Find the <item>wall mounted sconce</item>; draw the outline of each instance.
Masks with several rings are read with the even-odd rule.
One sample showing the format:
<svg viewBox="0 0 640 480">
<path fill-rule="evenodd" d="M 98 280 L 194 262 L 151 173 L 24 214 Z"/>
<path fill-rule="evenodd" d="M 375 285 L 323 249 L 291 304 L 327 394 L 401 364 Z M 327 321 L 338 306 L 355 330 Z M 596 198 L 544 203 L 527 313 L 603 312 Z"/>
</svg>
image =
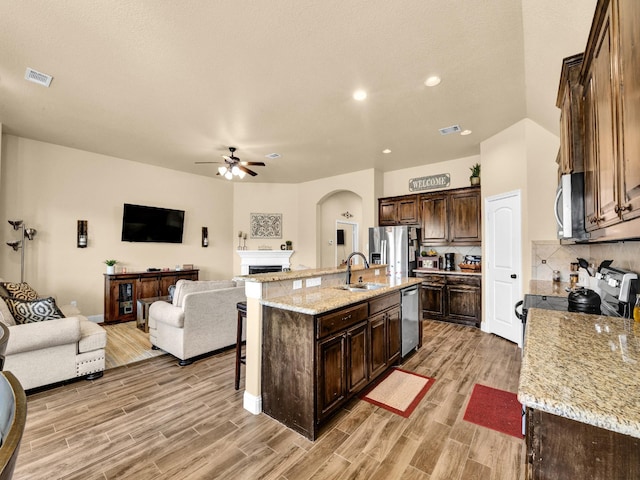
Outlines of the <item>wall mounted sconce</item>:
<svg viewBox="0 0 640 480">
<path fill-rule="evenodd" d="M 341 215 L 346 218 L 349 219 L 353 217 L 354 215 L 352 214 L 348 211 L 345 212 L 341 214 Z"/>
<path fill-rule="evenodd" d="M 202 247 L 208 247 L 209 242 L 208 235 L 208 227 L 202 227 Z"/>
<path fill-rule="evenodd" d="M 20 240 L 12 242 L 7 242 L 7 245 L 13 248 L 14 251 L 21 250 L 21 282 L 24 282 L 24 268 L 25 262 L 24 258 L 25 254 L 25 244 L 24 239 L 33 240 L 36 234 L 37 234 L 37 230 L 32 228 L 25 228 L 24 222 L 20 220 L 13 221 L 8 219 L 8 223 L 12 226 L 14 230 L 21 230 Z"/>
<path fill-rule="evenodd" d="M 86 248 L 88 244 L 88 221 L 84 220 L 77 220 L 77 248 Z"/>
</svg>

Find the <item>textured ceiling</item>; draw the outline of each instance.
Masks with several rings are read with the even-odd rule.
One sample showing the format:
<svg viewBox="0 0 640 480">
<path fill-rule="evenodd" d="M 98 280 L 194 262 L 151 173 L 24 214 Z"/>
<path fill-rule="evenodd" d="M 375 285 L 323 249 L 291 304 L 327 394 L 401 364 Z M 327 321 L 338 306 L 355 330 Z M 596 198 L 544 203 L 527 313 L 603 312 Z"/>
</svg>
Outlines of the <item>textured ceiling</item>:
<svg viewBox="0 0 640 480">
<path fill-rule="evenodd" d="M 527 116 L 557 135 L 558 114 L 555 101 L 562 58 L 583 51 L 597 0 L 405 0 L 396 3 L 385 0 L 274 0 L 267 2 L 228 0 L 150 0 L 146 1 L 68 0 L 0 0 L 0 120 L 6 133 L 193 173 L 216 176 L 216 165 L 194 165 L 195 161 L 218 161 L 232 144 L 243 161 L 266 161 L 267 167 L 255 167 L 260 176 L 242 181 L 298 182 L 370 168 L 389 171 L 478 154 L 480 142 Z M 48 89 L 24 80 L 26 66 L 50 74 L 55 78 Z M 441 136 L 437 129 L 456 124 L 473 134 Z M 357 87 L 369 91 L 366 102 L 355 102 L 350 96 Z M 443 81 L 435 88 L 424 87 L 424 79 L 435 72 Z M 283 157 L 271 161 L 263 156 L 275 151 Z"/>
</svg>

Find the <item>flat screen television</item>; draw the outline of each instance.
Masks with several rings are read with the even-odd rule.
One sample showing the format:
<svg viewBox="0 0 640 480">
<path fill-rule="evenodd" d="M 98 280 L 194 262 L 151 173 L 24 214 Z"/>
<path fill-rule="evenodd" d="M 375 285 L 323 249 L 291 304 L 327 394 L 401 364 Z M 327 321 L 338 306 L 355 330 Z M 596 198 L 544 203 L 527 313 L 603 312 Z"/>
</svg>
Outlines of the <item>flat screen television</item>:
<svg viewBox="0 0 640 480">
<path fill-rule="evenodd" d="M 184 211 L 130 204 L 125 203 L 123 211 L 122 233 L 121 240 L 130 242 L 182 243 L 184 218 Z"/>
</svg>

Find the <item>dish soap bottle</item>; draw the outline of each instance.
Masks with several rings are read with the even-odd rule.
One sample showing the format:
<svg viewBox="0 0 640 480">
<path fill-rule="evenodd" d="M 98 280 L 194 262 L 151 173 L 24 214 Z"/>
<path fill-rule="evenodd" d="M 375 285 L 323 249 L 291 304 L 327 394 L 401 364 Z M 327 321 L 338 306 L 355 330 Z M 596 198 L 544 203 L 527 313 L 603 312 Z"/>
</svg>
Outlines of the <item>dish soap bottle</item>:
<svg viewBox="0 0 640 480">
<path fill-rule="evenodd" d="M 636 300 L 633 311 L 633 317 L 635 322 L 640 322 L 640 294 L 636 294 Z"/>
</svg>

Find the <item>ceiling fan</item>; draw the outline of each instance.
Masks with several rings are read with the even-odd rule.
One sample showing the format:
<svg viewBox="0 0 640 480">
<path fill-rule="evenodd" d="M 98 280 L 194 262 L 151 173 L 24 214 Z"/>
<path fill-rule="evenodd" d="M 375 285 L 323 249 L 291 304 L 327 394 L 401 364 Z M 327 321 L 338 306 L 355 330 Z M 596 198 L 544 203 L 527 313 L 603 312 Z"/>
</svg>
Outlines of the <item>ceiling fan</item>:
<svg viewBox="0 0 640 480">
<path fill-rule="evenodd" d="M 253 176 L 257 176 L 257 173 L 245 167 L 250 166 L 266 166 L 265 162 L 250 162 L 242 161 L 237 157 L 234 154 L 236 147 L 229 147 L 230 155 L 222 155 L 224 162 L 202 161 L 194 163 L 197 164 L 223 164 L 223 166 L 218 167 L 218 171 L 217 175 L 223 176 L 230 181 L 234 176 L 238 176 L 241 180 L 247 174 Z"/>
</svg>

